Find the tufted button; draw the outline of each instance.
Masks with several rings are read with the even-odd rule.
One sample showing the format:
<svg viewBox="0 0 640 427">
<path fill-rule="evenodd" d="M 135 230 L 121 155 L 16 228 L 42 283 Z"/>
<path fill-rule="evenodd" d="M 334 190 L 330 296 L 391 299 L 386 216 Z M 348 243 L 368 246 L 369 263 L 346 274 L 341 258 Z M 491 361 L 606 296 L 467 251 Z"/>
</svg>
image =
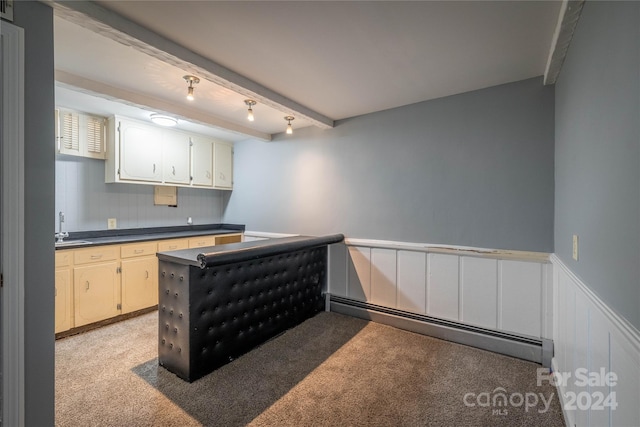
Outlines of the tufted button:
<svg viewBox="0 0 640 427">
<path fill-rule="evenodd" d="M 172 272 L 170 276 L 172 277 L 170 278 L 173 278 L 175 277 L 175 274 L 173 273 Z"/>
</svg>

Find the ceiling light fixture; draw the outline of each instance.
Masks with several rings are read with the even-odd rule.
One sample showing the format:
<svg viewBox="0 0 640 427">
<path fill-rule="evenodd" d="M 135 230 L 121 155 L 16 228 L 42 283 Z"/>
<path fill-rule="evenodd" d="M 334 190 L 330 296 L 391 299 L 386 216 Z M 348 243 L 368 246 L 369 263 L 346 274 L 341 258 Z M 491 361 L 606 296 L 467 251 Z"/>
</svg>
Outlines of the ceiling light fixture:
<svg viewBox="0 0 640 427">
<path fill-rule="evenodd" d="M 195 100 L 194 99 L 194 89 L 193 85 L 199 83 L 200 79 L 197 77 L 190 75 L 186 75 L 182 77 L 189 85 L 188 90 L 187 99 L 191 101 Z"/>
<path fill-rule="evenodd" d="M 252 108 L 252 106 L 256 105 L 258 103 L 255 101 L 250 99 L 246 99 L 244 102 L 249 108 L 248 107 L 248 112 L 247 119 L 252 122 L 254 121 L 254 116 Z"/>
<path fill-rule="evenodd" d="M 178 122 L 176 118 L 160 114 L 154 113 L 150 115 L 150 118 L 152 122 L 161 126 L 165 126 L 169 127 L 176 126 Z"/>
<path fill-rule="evenodd" d="M 292 134 L 293 132 L 291 121 L 295 119 L 293 116 L 285 116 L 284 118 L 288 123 L 286 130 L 286 134 Z"/>
</svg>

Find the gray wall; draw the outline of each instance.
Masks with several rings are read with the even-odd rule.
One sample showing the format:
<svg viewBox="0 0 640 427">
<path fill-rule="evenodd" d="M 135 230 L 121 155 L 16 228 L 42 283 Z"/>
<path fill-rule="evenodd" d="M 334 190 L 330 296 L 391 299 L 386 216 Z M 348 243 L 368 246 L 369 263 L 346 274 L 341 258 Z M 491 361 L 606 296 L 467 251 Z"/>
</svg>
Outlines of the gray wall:
<svg viewBox="0 0 640 427">
<path fill-rule="evenodd" d="M 69 231 L 101 230 L 107 228 L 107 218 L 117 218 L 118 229 L 179 225 L 187 225 L 187 217 L 192 217 L 193 224 L 221 223 L 222 211 L 222 191 L 185 188 L 178 188 L 178 207 L 155 206 L 153 199 L 154 186 L 135 184 L 105 183 L 104 171 L 105 165 L 104 161 L 64 155 L 58 155 L 56 159 L 55 212 L 51 219 L 58 226 L 58 212 L 65 211 L 65 223 L 62 230 Z"/>
<path fill-rule="evenodd" d="M 640 46 L 640 4 L 636 2 L 587 2 L 585 6 L 556 87 L 556 180 L 555 247 L 557 255 L 598 295 L 612 308 L 640 328 Z M 579 235 L 579 262 L 572 259 L 572 234 Z"/>
<path fill-rule="evenodd" d="M 235 144 L 234 192 L 226 198 L 224 220 L 246 224 L 248 230 L 317 234 L 340 232 L 350 237 L 447 244 L 548 252 L 553 252 L 553 182 L 554 92 L 553 87 L 543 87 L 541 77 L 339 121 L 334 129 L 324 130 L 309 128 L 295 130 L 293 136 L 280 135 L 269 143 L 252 140 Z"/>
<path fill-rule="evenodd" d="M 53 15 L 51 8 L 43 3 L 18 1 L 14 3 L 15 25 L 25 28 L 25 228 L 25 250 L 26 260 L 25 283 L 25 363 L 26 399 L 25 404 L 26 426 L 45 426 L 54 424 L 54 253 L 50 237 L 54 231 L 52 220 L 54 201 L 54 155 L 50 141 L 54 131 L 53 113 L 54 101 Z"/>
</svg>

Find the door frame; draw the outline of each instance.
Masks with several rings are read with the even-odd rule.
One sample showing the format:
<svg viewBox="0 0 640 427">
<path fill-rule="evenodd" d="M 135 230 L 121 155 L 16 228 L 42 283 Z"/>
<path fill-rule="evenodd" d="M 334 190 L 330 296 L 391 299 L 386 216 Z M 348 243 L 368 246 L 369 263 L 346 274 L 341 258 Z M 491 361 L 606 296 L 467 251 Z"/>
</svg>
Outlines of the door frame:
<svg viewBox="0 0 640 427">
<path fill-rule="evenodd" d="M 24 291 L 24 154 L 24 29 L 3 21 L 0 29 L 2 78 L 2 100 L 1 111 L 2 134 L 0 140 L 0 148 L 2 155 L 1 209 L 2 213 L 0 230 L 1 240 L 1 265 L 4 285 L 0 289 L 0 341 L 2 398 L 0 421 L 4 426 L 24 426 L 25 422 Z"/>
</svg>

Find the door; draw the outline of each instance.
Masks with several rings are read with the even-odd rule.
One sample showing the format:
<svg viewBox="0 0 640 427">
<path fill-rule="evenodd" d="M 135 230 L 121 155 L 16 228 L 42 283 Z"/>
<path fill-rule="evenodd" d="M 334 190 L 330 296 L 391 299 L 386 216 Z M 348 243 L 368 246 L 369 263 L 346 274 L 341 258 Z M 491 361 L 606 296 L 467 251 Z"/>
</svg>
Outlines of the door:
<svg viewBox="0 0 640 427">
<path fill-rule="evenodd" d="M 55 271 L 55 333 L 65 331 L 71 328 L 71 282 L 71 271 L 68 267 L 67 269 L 60 269 Z"/>
<path fill-rule="evenodd" d="M 163 156 L 163 179 L 165 183 L 186 184 L 190 183 L 190 136 L 177 132 L 163 131 L 163 146 L 162 150 Z"/>
<path fill-rule="evenodd" d="M 161 131 L 150 126 L 146 126 L 142 124 L 120 120 L 119 125 L 120 149 L 120 179 L 156 182 L 162 182 L 162 135 Z"/>
<path fill-rule="evenodd" d="M 192 184 L 195 186 L 204 186 L 211 187 L 213 184 L 213 145 L 211 141 L 198 138 L 199 139 L 192 139 L 192 175 L 193 179 Z"/>
<path fill-rule="evenodd" d="M 231 145 L 215 142 L 214 145 L 214 187 L 221 188 L 232 188 L 233 184 L 232 178 L 233 168 L 233 148 Z"/>
<path fill-rule="evenodd" d="M 75 267 L 74 272 L 74 326 L 77 327 L 113 317 L 120 314 L 119 303 L 119 283 L 117 274 L 117 261 L 95 264 L 84 267 Z"/>
<path fill-rule="evenodd" d="M 122 261 L 122 314 L 154 306 L 158 304 L 158 286 L 157 275 L 158 267 L 157 256 L 130 259 Z"/>
</svg>

